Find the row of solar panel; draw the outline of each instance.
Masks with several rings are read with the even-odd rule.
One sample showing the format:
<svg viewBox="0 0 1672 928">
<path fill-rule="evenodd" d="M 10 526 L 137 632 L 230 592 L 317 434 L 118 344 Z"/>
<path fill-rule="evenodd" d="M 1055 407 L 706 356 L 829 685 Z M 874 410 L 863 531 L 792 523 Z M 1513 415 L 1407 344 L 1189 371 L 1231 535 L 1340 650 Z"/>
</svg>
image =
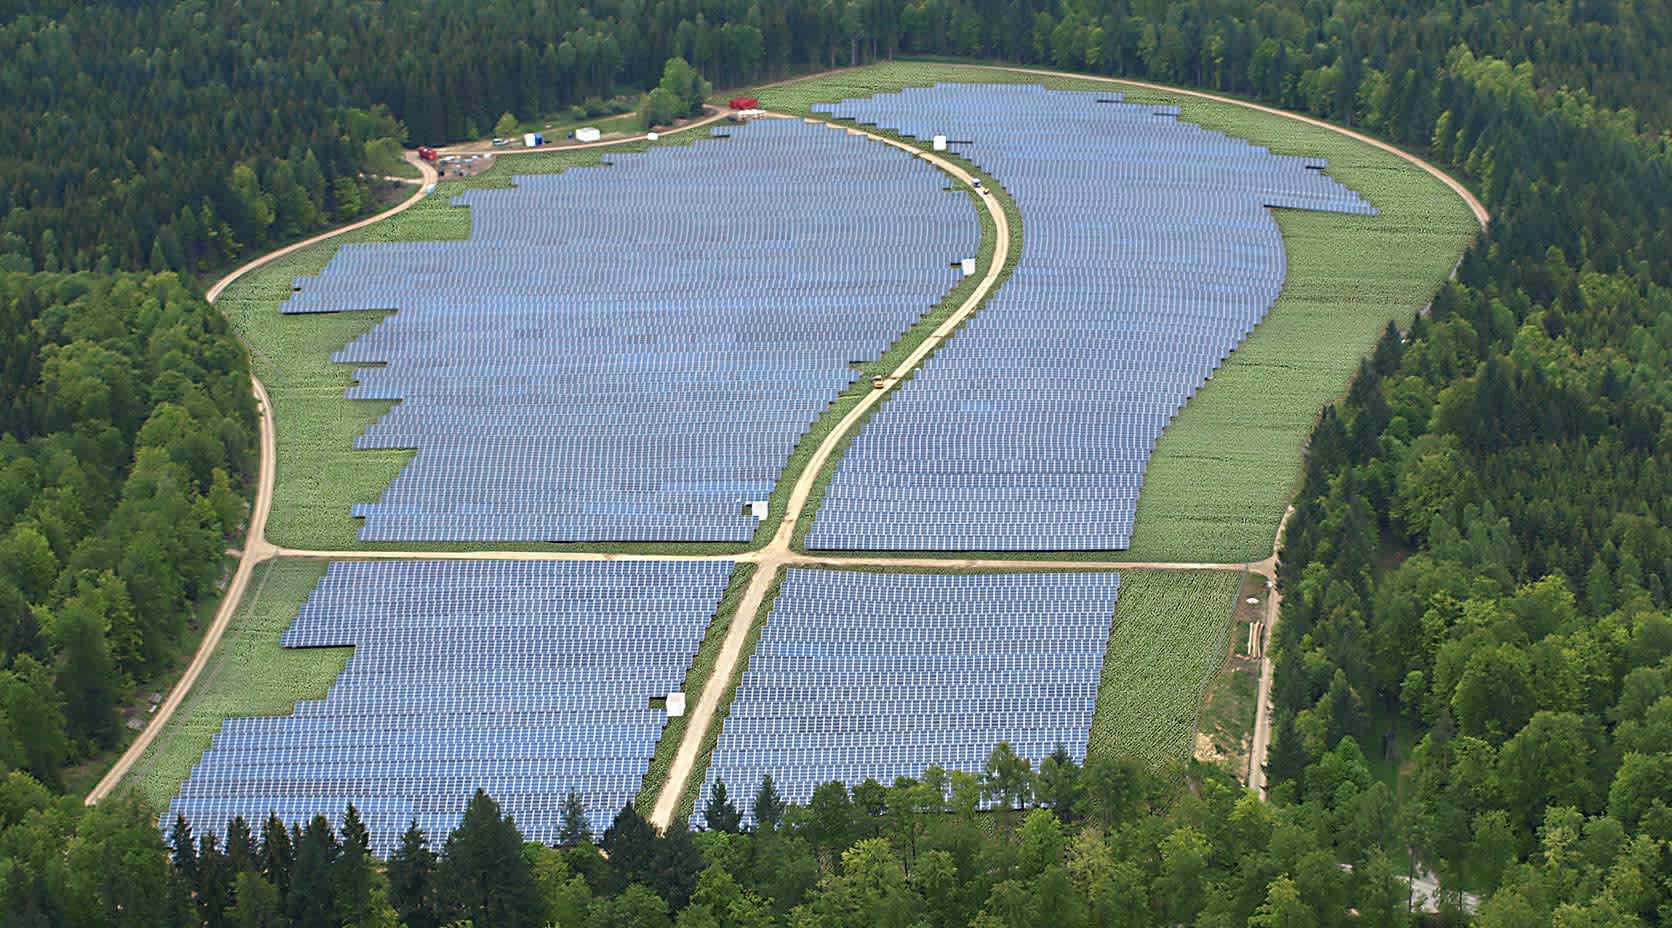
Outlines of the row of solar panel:
<svg viewBox="0 0 1672 928">
<path fill-rule="evenodd" d="M 284 638 L 288 645 L 354 644 L 355 655 L 325 700 L 303 702 L 290 717 L 228 719 L 169 809 L 202 830 L 220 830 L 234 814 L 256 822 L 273 810 L 288 822 L 337 813 L 351 801 L 359 808 L 379 853 L 388 853 L 412 817 L 443 833 L 456 824 L 465 799 L 477 786 L 490 790 L 532 840 L 555 840 L 561 797 L 577 790 L 595 827 L 603 828 L 639 787 L 664 719 L 643 696 L 677 687 L 730 574 L 728 562 L 368 562 L 333 563 Z M 789 570 L 714 756 L 713 777 L 751 786 L 769 771 L 791 801 L 805 801 L 816 781 L 915 774 L 929 763 L 976 771 L 998 739 L 1037 761 L 1061 744 L 1082 758 L 1119 581 L 1113 574 L 1019 573 L 979 576 L 885 574 Z"/>
<path fill-rule="evenodd" d="M 833 779 L 855 784 L 871 776 L 887 783 L 897 776 L 916 776 L 932 764 L 978 773 L 996 742 L 1003 740 L 1036 764 L 1061 745 L 1076 759 L 1084 759 L 1119 582 L 1118 575 L 1102 573 L 1008 573 L 988 575 L 917 575 L 789 569 L 741 682 L 710 761 L 704 795 L 720 780 L 744 795 L 769 774 L 786 802 L 806 803 L 816 786 Z"/>
<path fill-rule="evenodd" d="M 366 561 L 333 563 L 281 641 L 288 647 L 355 646 L 354 654 L 324 700 L 300 702 L 291 716 L 231 719 L 217 733 L 164 819 L 183 813 L 198 830 L 220 830 L 233 814 L 258 822 L 273 808 L 289 822 L 336 813 L 353 801 L 364 816 L 375 851 L 388 854 L 413 815 L 444 833 L 456 824 L 466 799 L 479 787 L 490 791 L 531 840 L 555 840 L 561 798 L 574 789 L 600 829 L 638 791 L 666 718 L 649 700 L 679 688 L 729 577 L 730 562 L 662 562 Z"/>
<path fill-rule="evenodd" d="M 417 450 L 379 500 L 354 506 L 366 540 L 592 541 L 669 540 L 749 541 L 759 525 L 742 504 L 766 497 L 801 437 L 829 403 L 858 377 L 851 363 L 875 359 L 959 279 L 955 263 L 977 251 L 980 233 L 970 201 L 929 164 L 886 146 L 796 121 L 767 121 L 731 128 L 729 138 L 608 158 L 610 167 L 518 179 L 512 188 L 469 190 L 454 201 L 471 207 L 469 241 L 346 246 L 317 277 L 301 279 L 284 312 L 397 309 L 334 358 L 359 365 L 350 398 L 401 401 L 354 442 L 356 448 Z"/>
</svg>

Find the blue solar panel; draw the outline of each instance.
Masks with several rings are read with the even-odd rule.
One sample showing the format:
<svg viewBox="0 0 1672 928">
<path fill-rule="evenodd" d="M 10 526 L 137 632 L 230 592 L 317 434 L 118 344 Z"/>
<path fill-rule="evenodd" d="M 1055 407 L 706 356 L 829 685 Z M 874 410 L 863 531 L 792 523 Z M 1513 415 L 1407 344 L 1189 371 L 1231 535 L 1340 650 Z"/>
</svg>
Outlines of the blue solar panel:
<svg viewBox="0 0 1672 928">
<path fill-rule="evenodd" d="M 978 251 L 979 225 L 969 199 L 922 159 L 846 133 L 797 121 L 768 120 L 732 127 L 730 137 L 607 157 L 611 166 L 516 178 L 514 188 L 470 190 L 454 200 L 471 208 L 469 241 L 349 245 L 281 307 L 286 313 L 398 309 L 333 359 L 361 365 L 350 398 L 401 401 L 354 443 L 357 448 L 417 450 L 378 502 L 355 505 L 367 541 L 749 541 L 759 524 L 742 503 L 767 498 L 802 433 L 858 374 L 852 363 L 875 360 L 958 279 L 953 263 Z"/>
<path fill-rule="evenodd" d="M 1009 573 L 986 575 L 918 575 L 790 569 L 785 578 L 713 752 L 702 796 L 706 800 L 716 779 L 725 780 L 732 796 L 752 796 L 764 775 L 771 775 L 783 800 L 805 804 L 817 785 L 834 780 L 855 784 L 872 777 L 888 785 L 900 776 L 918 777 L 928 765 L 979 773 L 995 744 L 1003 739 L 1036 765 L 1059 745 L 1083 763 L 1120 577 L 1111 573 Z"/>
<path fill-rule="evenodd" d="M 257 823 L 272 811 L 288 822 L 302 822 L 319 813 L 337 820 L 351 801 L 360 809 L 377 853 L 388 854 L 412 819 L 433 836 L 451 832 L 475 788 L 487 789 L 528 839 L 556 843 L 561 800 L 572 790 L 580 794 L 594 828 L 602 830 L 638 791 L 666 717 L 648 701 L 679 689 L 732 569 L 729 562 L 591 562 L 419 561 L 334 563 L 281 641 L 286 647 L 355 646 L 346 668 L 324 700 L 301 702 L 290 716 L 227 719 L 163 818 L 165 826 L 182 813 L 197 831 L 220 831 L 236 815 Z"/>
<path fill-rule="evenodd" d="M 840 463 L 806 542 L 814 548 L 957 550 L 1126 549 L 1148 459 L 1164 428 L 1275 302 L 1285 276 L 1283 242 L 1269 206 L 1374 215 L 1372 206 L 1319 171 L 1322 161 L 1285 156 L 1176 119 L 1178 109 L 1109 101 L 1115 95 L 1045 90 L 1037 86 L 948 84 L 815 108 L 919 138 L 948 135 L 954 150 L 988 171 L 1012 194 L 1023 219 L 1025 239 L 1014 273 L 985 307 L 870 419 Z"/>
</svg>

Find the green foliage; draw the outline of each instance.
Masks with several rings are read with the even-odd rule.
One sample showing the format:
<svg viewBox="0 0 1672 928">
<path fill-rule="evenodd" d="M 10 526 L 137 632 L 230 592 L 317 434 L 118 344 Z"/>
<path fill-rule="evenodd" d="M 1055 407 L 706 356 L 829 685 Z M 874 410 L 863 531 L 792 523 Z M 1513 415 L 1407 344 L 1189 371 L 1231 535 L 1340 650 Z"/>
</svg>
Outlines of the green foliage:
<svg viewBox="0 0 1672 928">
<path fill-rule="evenodd" d="M 1342 403 L 1325 413 L 1314 432 L 1305 480 L 1284 541 L 1274 697 L 1279 735 L 1271 769 L 1280 794 L 1303 797 L 1317 810 L 1380 805 L 1361 774 L 1343 778 L 1338 747 L 1368 736 L 1394 748 L 1393 710 L 1420 724 L 1409 746 L 1381 758 L 1407 799 L 1399 811 L 1415 861 L 1439 874 L 1443 907 L 1459 906 L 1461 887 L 1492 894 L 1480 907 L 1482 924 L 1629 924 L 1667 901 L 1642 881 L 1664 880 L 1672 747 L 1653 719 L 1671 654 L 1672 534 L 1665 455 L 1669 446 L 1672 280 L 1665 261 L 1668 179 L 1664 146 L 1646 144 L 1634 115 L 1608 111 L 1597 99 L 1553 89 L 1548 65 L 1477 56 L 1459 47 L 1435 73 L 1444 94 L 1430 122 L 1393 126 L 1479 186 L 1497 213 L 1488 246 L 1473 249 L 1409 333 L 1388 333 Z"/>
<path fill-rule="evenodd" d="M 678 105 L 678 116 L 692 116 L 700 113 L 704 100 L 712 91 L 711 85 L 683 57 L 673 57 L 666 61 L 658 89 L 666 92 Z"/>
<path fill-rule="evenodd" d="M 719 832 L 734 833 L 739 830 L 741 823 L 741 813 L 730 801 L 723 780 L 716 780 L 707 803 L 704 807 L 704 819 L 709 828 Z"/>
<path fill-rule="evenodd" d="M 479 789 L 466 807 L 460 824 L 446 840 L 438 869 L 440 893 L 445 910 L 474 924 L 524 928 L 539 925 L 539 907 L 534 893 L 535 885 L 531 868 L 521 852 L 522 839 L 510 817 L 501 817 L 499 805 Z"/>
<path fill-rule="evenodd" d="M 666 88 L 659 86 L 644 94 L 640 101 L 638 112 L 641 127 L 647 129 L 670 124 L 679 117 L 684 103 L 672 92 Z"/>
<path fill-rule="evenodd" d="M 584 807 L 582 797 L 572 789 L 564 800 L 560 820 L 559 843 L 565 846 L 574 846 L 592 841 L 591 825 Z"/>
<path fill-rule="evenodd" d="M 385 872 L 388 887 L 387 896 L 397 917 L 406 928 L 439 928 L 441 922 L 436 853 L 428 846 L 426 837 L 414 821 L 403 835 L 399 846 L 388 862 Z"/>
<path fill-rule="evenodd" d="M 45 782 L 57 783 L 58 773 L 40 765 L 80 758 L 116 742 L 120 730 L 116 707 L 133 686 L 164 669 L 185 643 L 192 604 L 214 598 L 225 542 L 243 516 L 234 491 L 252 470 L 255 434 L 247 362 L 224 321 L 188 284 L 173 275 L 11 275 L 0 280 L 0 464 L 0 599 L 7 603 L 6 633 L 0 640 L 0 669 L 29 656 L 56 682 L 57 695 L 34 702 L 10 700 L 10 711 L 29 713 L 27 725 L 14 716 L 10 724 L 33 753 L 27 767 Z"/>
</svg>

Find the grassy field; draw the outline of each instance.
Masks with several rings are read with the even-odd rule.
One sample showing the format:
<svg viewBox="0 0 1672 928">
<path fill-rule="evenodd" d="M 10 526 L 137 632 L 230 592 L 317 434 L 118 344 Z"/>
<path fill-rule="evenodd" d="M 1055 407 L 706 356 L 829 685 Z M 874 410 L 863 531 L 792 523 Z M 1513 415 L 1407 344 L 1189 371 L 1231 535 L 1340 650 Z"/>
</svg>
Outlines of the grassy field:
<svg viewBox="0 0 1672 928">
<path fill-rule="evenodd" d="M 192 691 L 128 775 L 121 788 L 133 790 L 156 809 L 165 808 L 228 716 L 287 715 L 298 700 L 323 698 L 353 650 L 349 648 L 281 649 L 277 643 L 324 572 L 325 562 L 300 559 L 278 559 L 258 566 L 246 597 Z"/>
<path fill-rule="evenodd" d="M 1243 586 L 1236 596 L 1224 662 L 1212 679 L 1204 696 L 1193 747 L 1195 759 L 1218 765 L 1239 778 L 1246 774 L 1257 712 L 1260 660 L 1249 653 L 1250 630 L 1265 618 L 1268 592 L 1264 576 L 1245 574 Z"/>
<path fill-rule="evenodd" d="M 1320 407 L 1343 392 L 1351 373 L 1390 319 L 1408 323 L 1443 280 L 1477 228 L 1465 205 L 1440 182 L 1390 154 L 1320 128 L 1235 106 L 1127 87 L 1129 100 L 1180 105 L 1182 119 L 1263 145 L 1278 153 L 1327 157 L 1330 174 L 1368 199 L 1382 214 L 1374 218 L 1284 210 L 1277 213 L 1289 263 L 1284 290 L 1267 317 L 1167 429 L 1151 459 L 1128 559 L 1237 562 L 1265 557 L 1298 474 L 1302 444 Z M 812 104 L 943 82 L 1031 82 L 1059 89 L 1110 89 L 1110 84 L 1067 76 L 1047 77 L 952 64 L 910 61 L 887 63 L 760 90 L 762 106 L 787 112 L 808 113 Z"/>
<path fill-rule="evenodd" d="M 1101 687 L 1088 744 L 1088 756 L 1133 756 L 1155 763 L 1184 758 L 1190 754 L 1204 694 L 1225 657 L 1234 599 L 1241 585 L 1241 575 L 1229 572 L 1123 571 L 1118 602 L 1103 667 Z"/>
</svg>

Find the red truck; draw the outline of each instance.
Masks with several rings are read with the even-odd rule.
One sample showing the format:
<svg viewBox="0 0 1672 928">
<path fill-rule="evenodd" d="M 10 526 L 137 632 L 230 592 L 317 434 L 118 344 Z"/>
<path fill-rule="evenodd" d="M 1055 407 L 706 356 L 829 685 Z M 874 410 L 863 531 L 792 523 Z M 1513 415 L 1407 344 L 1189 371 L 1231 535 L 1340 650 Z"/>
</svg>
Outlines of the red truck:
<svg viewBox="0 0 1672 928">
<path fill-rule="evenodd" d="M 417 150 L 419 156 L 421 160 L 432 162 L 437 160 L 438 154 L 435 148 L 424 146 L 419 146 Z"/>
<path fill-rule="evenodd" d="M 728 100 L 728 106 L 733 110 L 750 110 L 759 108 L 759 102 L 757 98 L 751 97 L 735 97 Z"/>
</svg>

